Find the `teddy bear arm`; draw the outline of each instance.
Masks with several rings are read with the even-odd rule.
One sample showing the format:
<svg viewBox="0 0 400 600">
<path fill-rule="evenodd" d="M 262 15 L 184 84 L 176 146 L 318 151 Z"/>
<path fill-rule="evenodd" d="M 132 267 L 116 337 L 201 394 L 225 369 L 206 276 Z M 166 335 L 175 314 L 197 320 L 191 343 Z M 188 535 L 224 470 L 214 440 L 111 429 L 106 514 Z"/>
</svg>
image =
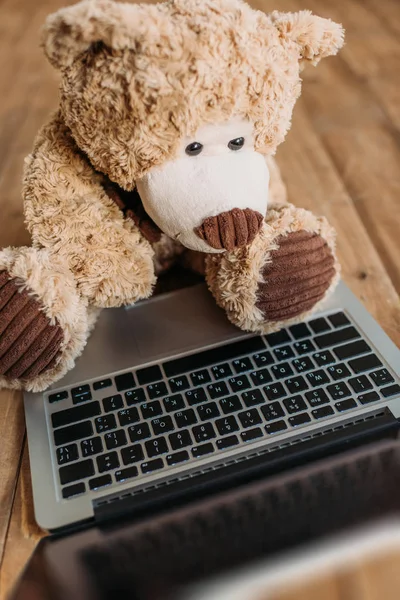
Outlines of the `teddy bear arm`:
<svg viewBox="0 0 400 600">
<path fill-rule="evenodd" d="M 102 186 L 102 176 L 95 171 L 84 155 L 80 152 L 58 113 L 38 135 L 33 153 L 27 158 L 24 176 L 24 205 L 26 221 L 35 247 L 48 249 L 60 259 L 64 259 L 75 278 L 79 292 L 91 304 L 98 307 L 109 307 L 132 303 L 151 294 L 155 279 L 152 248 L 131 219 L 125 219 L 121 211 Z"/>
</svg>

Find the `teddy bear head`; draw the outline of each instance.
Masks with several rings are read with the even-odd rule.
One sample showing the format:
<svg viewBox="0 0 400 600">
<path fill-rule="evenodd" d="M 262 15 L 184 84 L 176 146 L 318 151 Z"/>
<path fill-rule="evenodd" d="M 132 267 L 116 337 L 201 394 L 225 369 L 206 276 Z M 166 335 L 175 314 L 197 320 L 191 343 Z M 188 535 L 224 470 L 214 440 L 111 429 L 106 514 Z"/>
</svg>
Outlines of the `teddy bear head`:
<svg viewBox="0 0 400 600">
<path fill-rule="evenodd" d="M 205 251 L 220 251 L 232 244 L 232 234 L 237 246 L 248 243 L 260 227 L 267 207 L 269 173 L 263 155 L 274 153 L 289 128 L 294 104 L 300 93 L 301 81 L 299 75 L 303 62 L 316 63 L 323 57 L 336 53 L 344 40 L 341 25 L 313 15 L 309 12 L 264 14 L 251 8 L 241 0 L 170 0 L 156 5 L 119 3 L 109 0 L 85 0 L 78 4 L 62 9 L 48 18 L 43 31 L 43 46 L 48 59 L 61 73 L 61 113 L 78 146 L 95 168 L 127 191 L 137 188 L 147 213 L 164 232 L 192 248 Z"/>
</svg>

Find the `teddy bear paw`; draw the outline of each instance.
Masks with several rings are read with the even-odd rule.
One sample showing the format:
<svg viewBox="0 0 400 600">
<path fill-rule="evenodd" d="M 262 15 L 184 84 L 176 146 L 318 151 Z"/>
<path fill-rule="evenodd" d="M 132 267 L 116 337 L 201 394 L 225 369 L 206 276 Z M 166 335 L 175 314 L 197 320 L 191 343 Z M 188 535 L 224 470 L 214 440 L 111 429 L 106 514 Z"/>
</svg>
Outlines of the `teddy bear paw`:
<svg viewBox="0 0 400 600">
<path fill-rule="evenodd" d="M 63 330 L 57 322 L 53 324 L 45 314 L 41 302 L 33 296 L 28 287 L 21 287 L 22 282 L 10 277 L 8 271 L 4 270 L 0 272 L 0 376 L 7 381 L 19 380 L 25 382 L 32 380 L 53 368 L 59 358 L 63 341 Z"/>
</svg>

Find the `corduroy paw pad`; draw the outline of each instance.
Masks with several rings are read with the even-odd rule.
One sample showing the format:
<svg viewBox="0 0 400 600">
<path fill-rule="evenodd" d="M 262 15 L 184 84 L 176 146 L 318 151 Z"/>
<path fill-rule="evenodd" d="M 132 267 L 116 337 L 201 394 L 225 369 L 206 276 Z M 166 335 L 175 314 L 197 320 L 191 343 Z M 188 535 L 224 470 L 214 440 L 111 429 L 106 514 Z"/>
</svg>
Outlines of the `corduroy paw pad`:
<svg viewBox="0 0 400 600">
<path fill-rule="evenodd" d="M 48 370 L 54 367 L 58 359 L 61 345 L 63 341 L 63 330 L 58 324 L 52 325 L 42 310 L 41 304 L 25 289 L 18 287 L 15 280 L 11 279 L 7 271 L 0 271 L 0 375 L 12 380 L 17 378 L 26 381 L 33 379 Z"/>
<path fill-rule="evenodd" d="M 264 281 L 259 287 L 257 295 L 258 299 L 256 306 L 260 309 L 267 321 L 279 321 L 293 318 L 313 308 L 325 295 L 335 275 L 335 261 L 331 251 L 325 239 L 317 233 L 312 233 L 304 230 L 290 233 L 277 239 L 278 249 L 271 252 L 271 259 L 264 268 L 262 273 Z"/>
</svg>

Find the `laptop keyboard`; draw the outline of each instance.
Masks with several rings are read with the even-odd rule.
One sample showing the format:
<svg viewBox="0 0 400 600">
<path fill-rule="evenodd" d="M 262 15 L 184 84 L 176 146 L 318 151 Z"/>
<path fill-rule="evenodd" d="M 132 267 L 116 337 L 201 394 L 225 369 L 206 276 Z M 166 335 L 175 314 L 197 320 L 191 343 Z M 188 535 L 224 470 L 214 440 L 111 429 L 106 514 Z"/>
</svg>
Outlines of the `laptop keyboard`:
<svg viewBox="0 0 400 600">
<path fill-rule="evenodd" d="M 214 455 L 306 425 L 400 394 L 400 385 L 343 312 L 338 312 L 264 336 L 256 336 L 158 364 L 49 394 L 47 399 L 55 446 L 54 451 L 62 497 L 68 499 L 89 491 L 95 491 L 160 471 L 210 455 Z"/>
</svg>

